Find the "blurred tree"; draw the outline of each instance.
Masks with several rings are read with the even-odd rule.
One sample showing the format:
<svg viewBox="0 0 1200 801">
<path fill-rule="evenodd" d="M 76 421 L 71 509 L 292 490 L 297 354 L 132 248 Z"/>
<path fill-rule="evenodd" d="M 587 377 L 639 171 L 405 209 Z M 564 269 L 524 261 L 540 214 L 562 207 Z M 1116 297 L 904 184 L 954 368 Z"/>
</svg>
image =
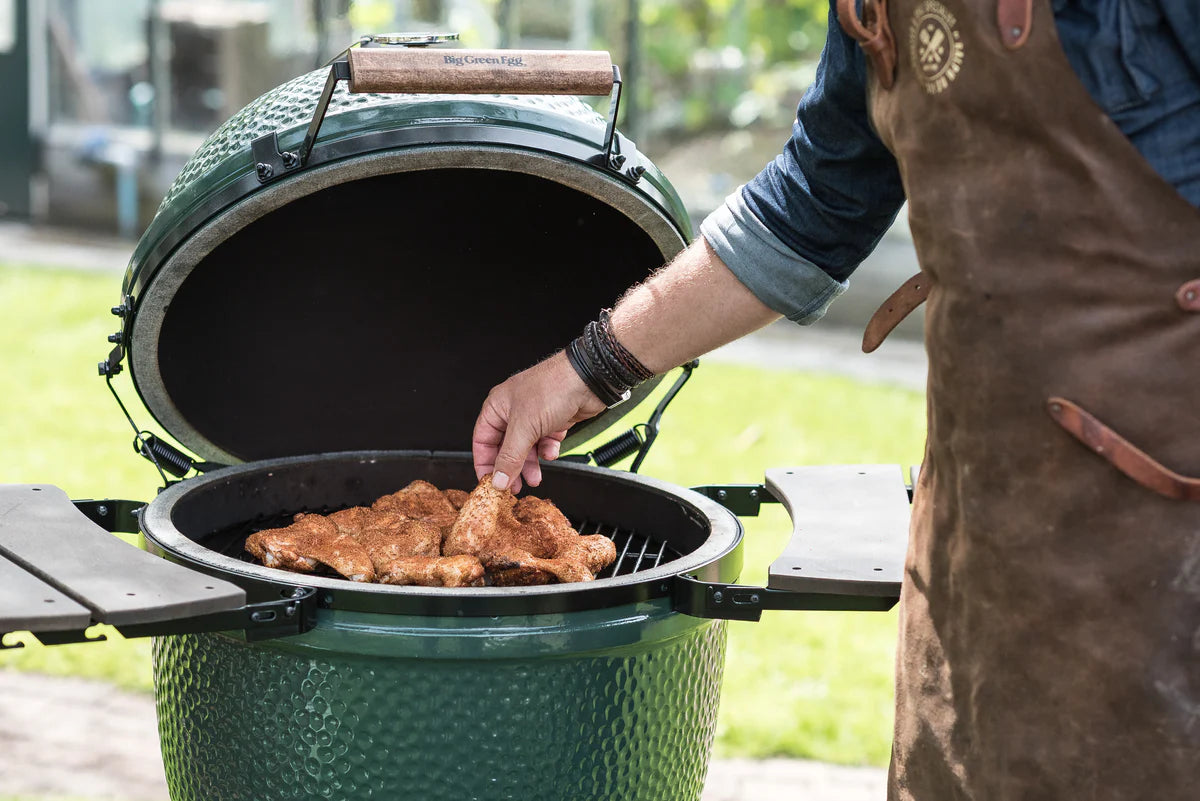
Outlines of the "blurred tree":
<svg viewBox="0 0 1200 801">
<path fill-rule="evenodd" d="M 704 129 L 737 127 L 764 117 L 791 116 L 798 93 L 811 77 L 811 65 L 823 47 L 829 9 L 829 0 L 640 0 L 642 85 L 636 88 L 641 106 L 654 109 L 656 117 L 643 125 L 649 131 L 682 134 Z"/>
</svg>

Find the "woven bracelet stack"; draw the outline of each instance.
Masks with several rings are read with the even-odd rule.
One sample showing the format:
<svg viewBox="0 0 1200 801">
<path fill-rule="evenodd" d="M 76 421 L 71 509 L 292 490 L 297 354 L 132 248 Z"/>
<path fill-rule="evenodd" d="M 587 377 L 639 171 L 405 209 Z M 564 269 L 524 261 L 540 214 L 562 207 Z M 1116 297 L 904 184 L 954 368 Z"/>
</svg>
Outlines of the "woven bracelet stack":
<svg viewBox="0 0 1200 801">
<path fill-rule="evenodd" d="M 591 391 L 609 408 L 629 398 L 632 388 L 652 377 L 654 373 L 647 368 L 617 340 L 611 329 L 610 319 L 611 309 L 603 309 L 597 320 L 589 323 L 581 335 L 571 342 L 566 349 L 566 355 L 572 367 Z"/>
</svg>

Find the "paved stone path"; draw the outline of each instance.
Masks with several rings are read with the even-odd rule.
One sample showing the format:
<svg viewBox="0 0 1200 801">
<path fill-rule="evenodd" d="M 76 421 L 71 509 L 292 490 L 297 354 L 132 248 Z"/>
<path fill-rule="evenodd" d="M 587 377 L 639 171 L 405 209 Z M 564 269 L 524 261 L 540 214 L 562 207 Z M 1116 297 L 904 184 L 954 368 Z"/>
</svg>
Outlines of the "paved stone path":
<svg viewBox="0 0 1200 801">
<path fill-rule="evenodd" d="M 0 670 L 0 796 L 9 795 L 109 799 L 125 801 L 162 801 L 168 797 L 161 761 L 153 700 L 149 695 L 120 691 L 103 682 L 71 678 L 58 678 Z"/>
<path fill-rule="evenodd" d="M 103 682 L 0 671 L 0 795 L 59 797 L 129 801 L 165 801 L 168 797 L 159 750 L 153 700 L 149 695 L 118 690 Z M 779 759 L 762 760 L 714 760 L 702 801 L 881 801 L 884 797 L 885 772 L 881 769 L 834 766 L 810 761 Z"/>
<path fill-rule="evenodd" d="M 0 221 L 0 260 L 14 264 L 110 272 L 118 274 L 124 270 L 132 253 L 134 244 L 126 240 L 83 232 L 75 232 L 57 228 L 43 228 L 10 221 Z"/>
</svg>

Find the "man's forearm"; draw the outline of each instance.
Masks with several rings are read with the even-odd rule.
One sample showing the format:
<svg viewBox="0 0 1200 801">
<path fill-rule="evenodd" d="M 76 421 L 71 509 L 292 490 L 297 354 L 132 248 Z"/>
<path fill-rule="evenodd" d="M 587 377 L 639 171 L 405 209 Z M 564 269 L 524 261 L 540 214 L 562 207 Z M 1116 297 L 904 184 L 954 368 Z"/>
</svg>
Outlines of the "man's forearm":
<svg viewBox="0 0 1200 801">
<path fill-rule="evenodd" d="M 769 324 L 782 316 L 765 305 L 739 281 L 701 237 L 646 281 L 628 291 L 617 304 L 612 315 L 613 331 L 619 341 L 649 369 L 659 374 Z"/>
</svg>

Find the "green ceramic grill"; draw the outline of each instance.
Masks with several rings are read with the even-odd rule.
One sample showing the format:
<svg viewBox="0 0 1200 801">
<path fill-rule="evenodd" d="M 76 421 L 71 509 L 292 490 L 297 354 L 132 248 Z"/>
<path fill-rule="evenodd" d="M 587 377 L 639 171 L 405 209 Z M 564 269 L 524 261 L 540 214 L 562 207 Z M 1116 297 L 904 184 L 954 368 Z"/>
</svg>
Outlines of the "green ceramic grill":
<svg viewBox="0 0 1200 801">
<path fill-rule="evenodd" d="M 581 532 L 612 537 L 619 558 L 592 583 L 453 589 L 369 585 L 274 570 L 250 562 L 242 547 L 249 533 L 285 522 L 295 513 L 361 505 L 419 478 L 445 488 L 475 485 L 467 446 L 474 417 L 489 387 L 564 344 L 622 291 L 680 251 L 691 235 L 683 205 L 664 176 L 615 127 L 621 80 L 605 54 L 442 50 L 382 36 L 262 96 L 216 131 L 184 168 L 135 251 L 115 313 L 123 323 L 100 370 L 117 392 L 124 368 L 158 426 L 200 458 L 194 459 L 139 425 L 134 448 L 158 466 L 168 487 L 150 504 L 116 501 L 71 502 L 48 485 L 0 486 L 0 572 L 10 580 L 0 598 L 0 633 L 24 628 L 48 643 L 88 640 L 97 621 L 115 625 L 127 636 L 155 635 L 154 664 L 160 734 L 172 799 L 699 799 L 716 726 L 727 619 L 756 620 L 764 609 L 887 609 L 898 596 L 908 499 L 898 469 L 873 466 L 769 471 L 765 485 L 680 488 L 652 478 L 564 460 L 548 465 L 538 493 L 554 500 Z M 788 505 L 799 532 L 763 587 L 738 586 L 743 532 L 737 517 L 776 499 Z M 649 446 L 656 417 L 594 453 L 604 465 Z M 654 386 L 569 434 L 567 449 L 606 430 Z M 141 530 L 149 555 L 97 534 L 96 523 L 108 530 Z M 607 118 L 565 92 L 609 95 Z M 63 556 L 82 552 L 91 569 L 81 572 Z"/>
</svg>

